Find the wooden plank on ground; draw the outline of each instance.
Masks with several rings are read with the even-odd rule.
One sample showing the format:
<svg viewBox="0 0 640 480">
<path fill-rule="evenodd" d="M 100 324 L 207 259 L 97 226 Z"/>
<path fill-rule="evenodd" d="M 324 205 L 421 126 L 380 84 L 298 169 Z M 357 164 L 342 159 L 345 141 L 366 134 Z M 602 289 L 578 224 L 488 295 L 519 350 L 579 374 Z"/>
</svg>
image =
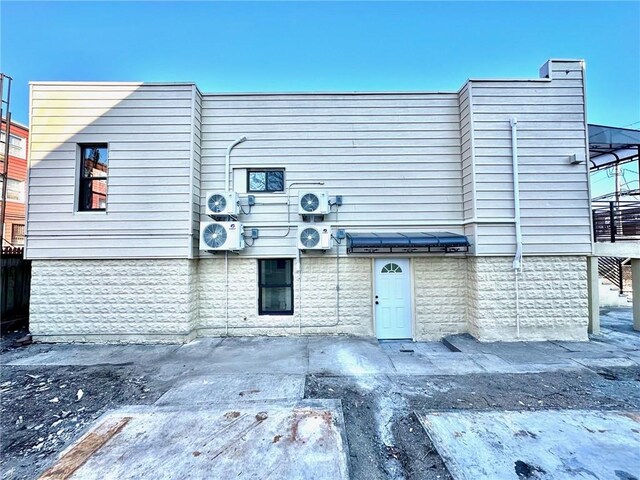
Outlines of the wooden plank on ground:
<svg viewBox="0 0 640 480">
<path fill-rule="evenodd" d="M 71 477 L 75 471 L 83 465 L 89 458 L 112 438 L 120 432 L 131 419 L 131 417 L 122 417 L 120 418 L 109 418 L 92 431 L 86 435 L 74 446 L 61 457 L 58 462 L 44 472 L 39 478 L 41 480 L 65 480 Z"/>
</svg>

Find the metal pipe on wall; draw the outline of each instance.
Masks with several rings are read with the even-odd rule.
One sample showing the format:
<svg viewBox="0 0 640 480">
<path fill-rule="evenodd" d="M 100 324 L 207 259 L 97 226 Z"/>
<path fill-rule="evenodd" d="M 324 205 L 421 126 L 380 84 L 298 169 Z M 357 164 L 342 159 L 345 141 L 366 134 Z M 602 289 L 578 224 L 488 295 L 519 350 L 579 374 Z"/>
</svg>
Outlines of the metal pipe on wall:
<svg viewBox="0 0 640 480">
<path fill-rule="evenodd" d="M 512 160 L 513 184 L 514 206 L 514 218 L 516 242 L 516 250 L 513 262 L 513 268 L 515 276 L 515 291 L 516 313 L 516 338 L 520 338 L 520 319 L 519 296 L 519 276 L 522 271 L 522 241 L 519 192 L 519 176 L 518 161 L 517 138 L 517 117 L 510 118 L 511 134 Z"/>
<path fill-rule="evenodd" d="M 228 336 L 229 324 L 229 312 L 228 303 L 229 299 L 228 290 L 228 277 L 229 279 L 228 270 L 228 251 L 225 251 L 225 336 Z"/>
<path fill-rule="evenodd" d="M 337 243 L 336 250 L 336 326 L 336 334 L 338 329 L 337 327 L 340 323 L 340 243 Z M 339 228 L 338 209 L 336 209 L 336 228 Z"/>
<path fill-rule="evenodd" d="M 227 148 L 225 159 L 225 192 L 230 192 L 230 160 L 231 152 L 235 146 L 246 141 L 248 139 L 244 136 L 231 143 Z"/>
</svg>

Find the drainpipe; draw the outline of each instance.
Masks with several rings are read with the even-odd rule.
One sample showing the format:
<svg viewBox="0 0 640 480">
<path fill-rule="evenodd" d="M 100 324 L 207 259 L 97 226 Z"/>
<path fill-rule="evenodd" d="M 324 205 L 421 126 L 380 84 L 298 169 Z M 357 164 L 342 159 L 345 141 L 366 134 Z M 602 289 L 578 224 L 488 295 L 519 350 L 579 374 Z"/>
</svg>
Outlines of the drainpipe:
<svg viewBox="0 0 640 480">
<path fill-rule="evenodd" d="M 228 251 L 225 251 L 225 336 L 228 336 L 229 324 L 229 311 L 228 300 L 229 302 L 228 288 L 229 284 L 228 279 L 229 278 L 228 271 Z"/>
<path fill-rule="evenodd" d="M 514 117 L 510 119 L 511 131 L 512 160 L 513 182 L 514 208 L 514 216 L 516 243 L 516 250 L 513 262 L 513 268 L 515 276 L 516 324 L 516 338 L 520 338 L 520 320 L 519 297 L 519 276 L 522 271 L 522 241 L 521 226 L 520 209 L 519 186 L 518 156 L 517 145 L 517 118 Z"/>
<path fill-rule="evenodd" d="M 296 257 L 296 266 L 298 282 L 298 303 L 299 301 L 298 310 L 298 325 L 299 335 L 302 335 L 302 306 L 303 302 L 302 291 L 302 277 L 301 256 L 300 249 L 295 249 L 297 250 Z"/>
<path fill-rule="evenodd" d="M 225 163 L 225 192 L 228 192 L 230 188 L 230 158 L 231 152 L 235 146 L 247 140 L 246 136 L 243 136 L 232 143 L 228 147 L 226 152 Z"/>
<path fill-rule="evenodd" d="M 336 335 L 338 332 L 338 327 L 340 323 L 340 246 L 339 242 L 336 246 L 336 309 Z M 338 211 L 339 207 L 337 208 L 335 219 L 336 223 L 336 227 L 339 228 Z"/>
<path fill-rule="evenodd" d="M 235 146 L 247 140 L 246 136 L 243 136 L 229 145 L 226 151 L 225 162 L 225 192 L 230 192 L 230 158 L 231 152 Z M 229 312 L 228 303 L 229 299 L 228 292 L 228 280 L 229 276 L 228 261 L 228 252 L 225 250 L 225 336 L 228 336 L 229 324 Z"/>
</svg>

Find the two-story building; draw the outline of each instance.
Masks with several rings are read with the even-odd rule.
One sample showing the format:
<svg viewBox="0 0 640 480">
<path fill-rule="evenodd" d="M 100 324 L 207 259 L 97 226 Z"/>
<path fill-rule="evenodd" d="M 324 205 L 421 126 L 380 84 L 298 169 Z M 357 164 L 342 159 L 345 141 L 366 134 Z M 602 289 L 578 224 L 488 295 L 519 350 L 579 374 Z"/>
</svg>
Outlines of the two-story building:
<svg viewBox="0 0 640 480">
<path fill-rule="evenodd" d="M 4 219 L 4 226 L 2 247 L 20 247 L 24 245 L 25 231 L 25 217 L 28 142 L 29 134 L 28 127 L 12 120 L 9 131 L 8 150 L 6 198 L 6 205 L 2 205 L 2 201 L 0 198 L 0 212 L 5 208 Z M 7 127 L 7 123 L 3 119 L 0 131 L 0 157 L 4 157 Z M 0 158 L 3 162 L 4 169 L 4 159 Z"/>
<path fill-rule="evenodd" d="M 592 252 L 584 68 L 581 60 L 552 60 L 543 65 L 538 79 L 469 80 L 456 92 L 305 93 L 202 93 L 194 83 L 100 83 L 36 82 L 31 83 L 31 139 L 26 256 L 32 260 L 31 329 L 35 339 L 54 341 L 86 341 L 183 342 L 201 335 L 261 335 L 350 334 L 381 338 L 438 339 L 448 334 L 467 332 L 482 340 L 545 339 L 586 340 L 588 323 L 587 258 Z"/>
</svg>

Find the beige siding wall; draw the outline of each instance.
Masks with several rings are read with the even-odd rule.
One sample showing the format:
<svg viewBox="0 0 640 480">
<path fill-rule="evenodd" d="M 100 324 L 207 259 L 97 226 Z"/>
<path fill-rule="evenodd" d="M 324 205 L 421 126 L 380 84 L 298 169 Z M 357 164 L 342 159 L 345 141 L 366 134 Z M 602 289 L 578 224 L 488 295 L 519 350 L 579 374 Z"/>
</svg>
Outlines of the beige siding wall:
<svg viewBox="0 0 640 480">
<path fill-rule="evenodd" d="M 472 113 L 474 129 L 474 153 L 476 169 L 477 215 L 479 219 L 510 219 L 514 217 L 510 118 L 517 118 L 523 248 L 525 255 L 552 254 L 587 254 L 591 252 L 590 204 L 588 184 L 588 164 L 570 165 L 569 158 L 573 154 L 585 161 L 587 145 L 585 115 L 583 62 L 577 61 L 551 61 L 547 66 L 551 78 L 528 82 L 520 81 L 473 81 Z M 515 250 L 515 231 L 512 224 L 478 225 L 477 253 L 485 255 L 513 254 Z"/>
<path fill-rule="evenodd" d="M 474 144 L 473 139 L 474 135 L 471 110 L 472 100 L 472 93 L 471 84 L 467 83 L 459 93 L 460 109 L 461 152 L 463 193 L 464 219 L 469 220 L 475 218 L 475 185 Z"/>
<path fill-rule="evenodd" d="M 585 159 L 586 141 L 583 64 L 579 61 L 551 61 L 542 69 L 543 78 L 534 80 L 468 81 L 458 93 L 303 94 L 201 94 L 193 84 L 90 84 L 34 83 L 31 88 L 31 153 L 27 238 L 27 258 L 136 258 L 212 256 L 196 249 L 206 191 L 222 189 L 226 146 L 243 134 L 249 138 L 232 152 L 234 190 L 246 192 L 246 169 L 254 167 L 284 167 L 289 193 L 256 194 L 257 202 L 250 214 L 239 216 L 246 228 L 259 228 L 260 238 L 240 254 L 248 258 L 296 255 L 297 195 L 301 189 L 326 189 L 332 197 L 342 194 L 344 205 L 325 219 L 329 224 L 352 231 L 404 231 L 445 230 L 468 235 L 473 244 L 472 255 L 511 255 L 514 251 L 514 208 L 509 118 L 517 117 L 522 221 L 525 255 L 586 254 L 591 250 L 587 165 L 569 166 L 570 155 Z M 76 213 L 79 142 L 108 142 L 110 150 L 107 213 Z M 303 186 L 295 182 L 317 182 L 323 185 Z"/>
<path fill-rule="evenodd" d="M 238 170 L 254 167 L 285 167 L 286 182 L 323 182 L 322 186 L 293 186 L 290 193 L 291 206 L 285 194 L 256 194 L 257 203 L 249 215 L 242 215 L 241 220 L 247 228 L 260 228 L 261 237 L 241 254 L 245 256 L 295 255 L 296 251 L 296 228 L 301 222 L 297 212 L 297 194 L 301 188 L 327 190 L 331 196 L 342 195 L 344 204 L 337 214 L 328 215 L 325 221 L 352 231 L 432 229 L 448 229 L 462 233 L 463 202 L 460 155 L 459 103 L 457 94 L 361 94 L 203 95 L 202 126 L 202 192 L 224 188 L 224 158 L 227 145 L 244 134 L 248 139 L 233 150 L 231 167 L 236 169 L 234 190 L 246 191 L 246 175 L 238 174 Z M 241 203 L 247 204 L 243 194 Z M 290 219 L 292 228 L 286 227 Z"/>
<path fill-rule="evenodd" d="M 202 102 L 202 95 L 194 84 L 193 88 L 192 121 L 192 154 L 193 158 L 192 165 L 192 201 L 191 205 L 192 227 L 192 246 L 191 257 L 198 257 L 199 242 L 200 220 L 201 191 L 200 187 L 201 181 L 201 160 L 202 126 L 201 118 Z"/>
<path fill-rule="evenodd" d="M 191 175 L 193 85 L 103 84 L 74 84 L 36 83 L 31 85 L 31 146 L 30 151 L 27 258 L 66 258 L 188 257 L 191 241 Z M 109 147 L 109 174 L 106 212 L 77 212 L 76 194 L 79 172 L 79 147 L 80 143 L 107 143 Z"/>
<path fill-rule="evenodd" d="M 471 110 L 472 104 L 472 85 L 468 81 L 459 92 L 461 145 L 461 164 L 463 191 L 463 218 L 466 223 L 462 232 L 468 239 L 471 245 L 468 251 L 472 254 L 476 254 L 476 245 L 477 227 L 475 223 L 469 223 L 476 218 L 476 190 L 475 173 L 474 142 L 474 133 L 473 118 Z"/>
</svg>

